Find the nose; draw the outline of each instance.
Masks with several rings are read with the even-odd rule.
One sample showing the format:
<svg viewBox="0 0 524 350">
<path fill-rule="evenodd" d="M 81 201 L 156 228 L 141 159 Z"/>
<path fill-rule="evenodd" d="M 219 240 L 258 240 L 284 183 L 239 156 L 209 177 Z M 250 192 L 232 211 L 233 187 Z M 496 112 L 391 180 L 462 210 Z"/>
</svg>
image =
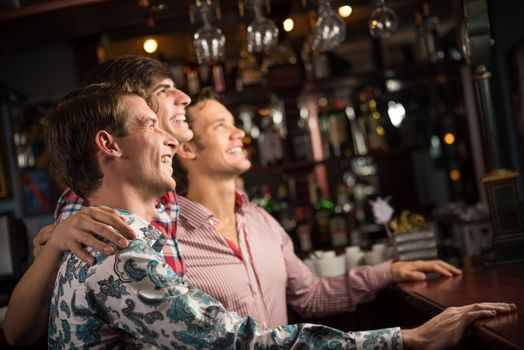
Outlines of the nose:
<svg viewBox="0 0 524 350">
<path fill-rule="evenodd" d="M 162 134 L 164 141 L 164 145 L 165 145 L 173 149 L 174 150 L 178 147 L 179 143 L 177 139 L 169 133 L 165 131 L 160 129 L 160 131 Z"/>
<path fill-rule="evenodd" d="M 245 135 L 245 131 L 235 126 L 233 128 L 232 137 L 234 138 L 238 138 L 242 139 Z"/>
<path fill-rule="evenodd" d="M 175 89 L 175 104 L 177 105 L 181 105 L 185 107 L 186 107 L 190 104 L 191 100 L 191 98 L 186 94 L 182 91 L 178 89 Z"/>
</svg>

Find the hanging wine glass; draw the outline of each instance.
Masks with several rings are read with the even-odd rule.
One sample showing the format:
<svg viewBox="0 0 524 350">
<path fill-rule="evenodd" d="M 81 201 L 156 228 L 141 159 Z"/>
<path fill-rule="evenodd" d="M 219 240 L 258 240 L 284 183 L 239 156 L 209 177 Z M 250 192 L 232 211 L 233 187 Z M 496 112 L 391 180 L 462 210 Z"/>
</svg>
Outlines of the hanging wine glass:
<svg viewBox="0 0 524 350">
<path fill-rule="evenodd" d="M 399 22 L 398 18 L 395 12 L 390 7 L 386 6 L 384 0 L 377 0 L 378 4 L 377 8 L 372 12 L 368 22 L 369 29 L 370 35 L 374 38 L 387 38 L 391 36 L 398 28 Z"/>
<path fill-rule="evenodd" d="M 319 15 L 316 26 L 312 35 L 312 48 L 317 51 L 328 51 L 332 50 L 344 41 L 346 33 L 346 25 L 343 19 L 335 12 L 331 6 L 331 0 L 319 0 Z"/>
<path fill-rule="evenodd" d="M 273 21 L 267 18 L 262 15 L 262 0 L 251 0 L 255 16 L 254 20 L 247 28 L 247 44 L 249 53 L 261 52 L 272 49 L 278 41 L 279 30 Z"/>
<path fill-rule="evenodd" d="M 225 37 L 220 28 L 213 26 L 210 22 L 213 11 L 210 0 L 206 0 L 197 2 L 195 6 L 201 17 L 203 25 L 200 29 L 195 32 L 194 37 L 194 45 L 198 63 L 201 64 L 206 64 L 214 62 L 219 62 L 223 60 L 225 51 Z"/>
</svg>

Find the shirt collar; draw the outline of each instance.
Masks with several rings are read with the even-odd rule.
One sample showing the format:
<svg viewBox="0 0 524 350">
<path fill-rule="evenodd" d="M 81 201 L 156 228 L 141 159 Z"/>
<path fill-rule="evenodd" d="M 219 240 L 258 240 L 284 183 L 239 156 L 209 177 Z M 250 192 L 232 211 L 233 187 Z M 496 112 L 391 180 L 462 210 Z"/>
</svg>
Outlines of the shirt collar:
<svg viewBox="0 0 524 350">
<path fill-rule="evenodd" d="M 158 200 L 157 204 L 165 205 L 174 204 L 172 203 L 176 204 L 178 202 L 176 193 L 175 191 L 171 191 L 166 193 Z"/>
<path fill-rule="evenodd" d="M 209 220 L 213 220 L 214 216 L 210 210 L 201 204 L 193 201 L 183 196 L 178 196 L 178 202 L 180 206 L 180 215 L 181 223 L 187 228 L 192 229 L 198 227 L 205 222 L 208 222 Z M 244 205 L 248 202 L 248 198 L 245 193 L 236 191 L 235 194 L 235 212 L 242 212 Z"/>
</svg>

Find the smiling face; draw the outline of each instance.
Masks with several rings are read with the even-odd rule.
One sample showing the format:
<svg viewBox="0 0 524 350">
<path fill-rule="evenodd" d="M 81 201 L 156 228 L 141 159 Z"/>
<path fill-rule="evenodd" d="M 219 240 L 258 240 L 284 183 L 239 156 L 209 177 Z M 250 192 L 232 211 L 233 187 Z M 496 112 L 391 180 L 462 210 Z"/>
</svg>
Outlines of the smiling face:
<svg viewBox="0 0 524 350">
<path fill-rule="evenodd" d="M 161 78 L 154 81 L 148 90 L 158 117 L 160 127 L 174 137 L 181 143 L 187 142 L 192 139 L 193 133 L 186 121 L 186 108 L 189 104 L 191 100 L 188 95 L 176 88 L 172 79 L 168 78 Z"/>
<path fill-rule="evenodd" d="M 251 164 L 246 155 L 243 149 L 242 139 L 245 135 L 243 131 L 235 126 L 234 118 L 224 105 L 214 100 L 207 100 L 198 103 L 190 108 L 190 116 L 195 136 L 193 140 L 190 144 L 195 156 L 191 166 L 188 166 L 188 174 L 190 179 L 204 174 L 209 176 L 230 177 L 236 177 L 249 169 Z"/>
<path fill-rule="evenodd" d="M 168 133 L 160 128 L 157 116 L 142 98 L 137 96 L 125 96 L 123 101 L 128 109 L 129 115 L 127 122 L 127 136 L 116 138 L 122 154 L 123 166 L 122 176 L 139 191 L 149 196 L 158 197 L 175 188 L 176 183 L 172 176 L 172 158 L 178 143 L 176 139 Z"/>
</svg>

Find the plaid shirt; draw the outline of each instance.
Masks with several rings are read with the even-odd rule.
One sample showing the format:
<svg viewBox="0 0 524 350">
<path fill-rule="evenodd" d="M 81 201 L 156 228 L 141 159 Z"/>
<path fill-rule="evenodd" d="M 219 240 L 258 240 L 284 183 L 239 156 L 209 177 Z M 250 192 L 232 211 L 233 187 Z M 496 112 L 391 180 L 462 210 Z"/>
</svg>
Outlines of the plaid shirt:
<svg viewBox="0 0 524 350">
<path fill-rule="evenodd" d="M 176 193 L 173 191 L 165 194 L 156 203 L 156 215 L 151 223 L 156 228 L 167 237 L 170 237 L 163 248 L 162 254 L 165 260 L 177 274 L 183 277 L 186 271 L 186 265 L 181 253 L 181 250 L 176 237 L 177 222 L 179 214 L 179 206 Z M 61 196 L 58 201 L 54 216 L 55 222 L 59 222 L 76 213 L 89 205 L 86 201 L 80 197 L 72 190 L 68 188 Z"/>
</svg>

